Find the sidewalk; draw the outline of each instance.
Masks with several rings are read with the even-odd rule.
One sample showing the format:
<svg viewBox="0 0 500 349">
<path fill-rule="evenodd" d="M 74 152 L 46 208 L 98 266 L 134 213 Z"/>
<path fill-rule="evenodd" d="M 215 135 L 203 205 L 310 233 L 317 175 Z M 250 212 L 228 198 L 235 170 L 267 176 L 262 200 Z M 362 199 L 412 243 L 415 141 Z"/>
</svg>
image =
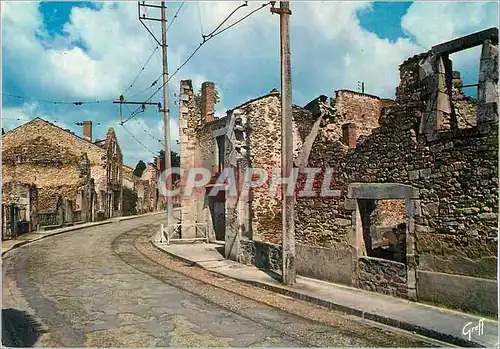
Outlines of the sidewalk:
<svg viewBox="0 0 500 349">
<path fill-rule="evenodd" d="M 482 318 L 477 316 L 427 305 L 367 291 L 299 276 L 295 285 L 291 286 L 282 285 L 266 272 L 253 267 L 227 260 L 223 256 L 223 245 L 217 244 L 194 243 L 190 244 L 154 245 L 158 248 L 174 256 L 213 272 L 301 300 L 307 301 L 401 329 L 414 332 L 421 335 L 459 346 L 490 347 L 498 347 L 498 322 L 488 319 L 484 319 L 483 335 L 472 332 L 470 342 L 467 335 L 461 334 L 465 325 L 469 327 L 477 326 Z"/>
<path fill-rule="evenodd" d="M 85 223 L 61 228 L 47 231 L 43 232 L 34 232 L 22 234 L 16 238 L 11 240 L 2 240 L 2 256 L 9 251 L 13 249 L 21 246 L 50 236 L 95 226 L 103 225 L 130 219 L 139 218 L 163 213 L 165 212 L 161 211 L 157 212 L 152 212 L 140 215 L 128 216 L 112 218 L 104 221 L 94 222 Z"/>
</svg>

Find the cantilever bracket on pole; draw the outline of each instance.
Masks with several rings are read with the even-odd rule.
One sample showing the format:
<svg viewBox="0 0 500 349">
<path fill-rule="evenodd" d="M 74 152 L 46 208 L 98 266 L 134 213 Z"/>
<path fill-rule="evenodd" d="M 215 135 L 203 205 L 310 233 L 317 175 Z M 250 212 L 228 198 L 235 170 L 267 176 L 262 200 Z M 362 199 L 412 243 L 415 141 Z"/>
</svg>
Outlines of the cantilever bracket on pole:
<svg viewBox="0 0 500 349">
<path fill-rule="evenodd" d="M 271 6 L 270 11 L 271 13 L 276 14 L 287 14 L 291 15 L 292 13 L 290 9 L 276 8 L 275 5 L 276 1 L 270 1 Z"/>
<path fill-rule="evenodd" d="M 138 18 L 141 23 L 146 29 L 149 33 L 154 39 L 161 48 L 163 46 L 161 42 L 157 39 L 153 32 L 149 29 L 143 21 L 143 20 L 147 20 L 162 21 L 161 19 L 150 18 L 148 17 L 144 14 L 142 18 L 141 17 L 141 9 L 140 11 L 141 6 L 146 7 L 159 8 L 163 8 L 162 6 L 152 5 L 147 5 L 143 0 L 142 3 L 138 1 Z"/>
</svg>

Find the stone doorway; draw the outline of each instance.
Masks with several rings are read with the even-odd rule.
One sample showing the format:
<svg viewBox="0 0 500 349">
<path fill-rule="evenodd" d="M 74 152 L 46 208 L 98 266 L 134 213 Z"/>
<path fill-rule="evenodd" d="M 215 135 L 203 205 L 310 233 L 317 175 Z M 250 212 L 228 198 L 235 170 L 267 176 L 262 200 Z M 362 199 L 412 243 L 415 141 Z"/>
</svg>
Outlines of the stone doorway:
<svg viewBox="0 0 500 349">
<path fill-rule="evenodd" d="M 416 273 L 414 227 L 414 220 L 417 213 L 419 194 L 417 189 L 407 185 L 392 183 L 354 183 L 349 186 L 345 209 L 352 210 L 352 222 L 350 238 L 353 254 L 352 264 L 353 270 L 353 284 L 360 288 L 368 290 L 413 300 L 417 300 L 416 289 Z M 396 253 L 385 255 L 377 254 L 374 244 L 374 233 L 380 233 L 373 226 L 373 214 L 378 209 L 381 213 L 386 212 L 381 208 L 381 203 L 392 201 L 392 206 L 396 207 L 400 217 L 390 220 L 396 235 L 402 235 Z M 404 241 L 404 248 L 400 247 L 402 241 Z M 398 229 L 404 232 L 397 232 Z"/>
<path fill-rule="evenodd" d="M 214 197 L 209 197 L 209 207 L 215 235 L 215 239 L 218 241 L 225 242 L 225 197 L 216 196 Z"/>
</svg>

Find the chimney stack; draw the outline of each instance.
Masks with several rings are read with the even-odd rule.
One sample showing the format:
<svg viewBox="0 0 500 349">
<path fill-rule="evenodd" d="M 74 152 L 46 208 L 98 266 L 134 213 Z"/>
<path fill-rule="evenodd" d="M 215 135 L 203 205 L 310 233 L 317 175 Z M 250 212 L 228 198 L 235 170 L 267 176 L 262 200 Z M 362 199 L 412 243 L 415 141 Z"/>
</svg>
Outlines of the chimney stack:
<svg viewBox="0 0 500 349">
<path fill-rule="evenodd" d="M 202 82 L 202 118 L 203 122 L 211 122 L 215 120 L 214 111 L 215 113 L 215 105 L 214 101 L 215 85 L 213 82 Z"/>
<path fill-rule="evenodd" d="M 91 142 L 92 142 L 92 121 L 83 121 L 83 138 L 88 141 Z"/>
<path fill-rule="evenodd" d="M 348 123 L 342 125 L 342 142 L 346 145 L 351 149 L 357 148 L 356 147 L 357 136 L 356 133 L 356 127 L 355 123 Z"/>
</svg>

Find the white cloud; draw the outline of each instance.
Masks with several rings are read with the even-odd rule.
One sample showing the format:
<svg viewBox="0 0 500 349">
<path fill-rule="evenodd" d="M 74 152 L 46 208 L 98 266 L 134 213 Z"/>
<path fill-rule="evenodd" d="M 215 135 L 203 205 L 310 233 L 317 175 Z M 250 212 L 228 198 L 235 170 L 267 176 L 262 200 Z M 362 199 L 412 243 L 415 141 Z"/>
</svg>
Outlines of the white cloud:
<svg viewBox="0 0 500 349">
<path fill-rule="evenodd" d="M 366 92 L 392 98 L 399 79 L 398 65 L 411 55 L 429 49 L 432 45 L 491 26 L 497 26 L 496 4 L 474 3 L 413 3 L 402 20 L 402 28 L 416 40 L 412 41 L 403 38 L 393 41 L 383 39 L 361 27 L 357 15 L 360 11 L 371 11 L 371 3 L 365 2 L 292 2 L 291 35 L 293 98 L 295 103 L 303 105 L 320 94 L 333 95 L 334 89 L 356 89 L 358 80 L 365 82 Z M 64 35 L 50 37 L 43 25 L 43 19 L 36 2 L 2 2 L 4 76 L 8 75 L 22 94 L 47 99 L 116 99 L 130 83 L 149 56 L 154 46 L 153 40 L 137 19 L 137 2 L 102 3 L 98 8 L 73 7 L 69 21 L 64 26 Z M 174 76 L 169 84 L 172 140 L 178 139 L 178 106 L 173 103 L 178 97 L 180 79 L 193 79 L 193 88 L 198 89 L 203 81 L 210 80 L 216 83 L 221 101 L 217 106 L 217 115 L 225 115 L 225 110 L 280 86 L 279 47 L 279 16 L 271 14 L 268 6 L 241 23 L 206 43 L 187 65 Z M 179 16 L 169 31 L 169 70 L 172 75 L 186 58 L 199 44 L 201 38 L 197 3 L 186 2 Z M 3 115 L 26 115 L 32 118 L 37 111 L 49 117 L 62 118 L 70 123 L 88 118 L 109 123 L 116 118 L 117 107 L 113 105 L 101 106 L 93 105 L 83 109 L 48 110 L 48 106 L 4 108 Z M 240 2 L 200 2 L 199 6 L 204 33 L 208 35 Z M 116 130 L 127 162 L 147 161 L 152 155 L 116 125 Z M 159 51 L 152 59 L 128 95 L 135 93 L 147 86 L 160 75 Z M 161 113 L 137 115 L 154 136 L 163 140 Z M 140 126 L 132 121 L 126 127 L 147 146 L 155 151 L 158 147 Z M 478 50 L 461 53 L 456 66 L 467 67 L 477 62 Z M 223 27 L 232 23 L 259 6 L 259 2 L 248 2 L 248 6 L 235 13 Z M 180 4 L 170 4 L 168 12 L 171 17 Z M 154 88 L 134 98 L 140 100 L 150 96 Z M 159 23 L 151 23 L 154 32 L 159 35 Z M 161 92 L 152 101 L 161 101 Z M 106 132 L 103 125 L 98 132 Z"/>
<path fill-rule="evenodd" d="M 401 25 L 404 30 L 415 38 L 419 45 L 428 48 L 434 45 L 487 28 L 498 26 L 498 2 L 490 2 L 476 1 L 474 2 L 415 2 L 411 5 L 406 14 L 402 19 Z"/>
<path fill-rule="evenodd" d="M 498 2 L 478 2 L 415 2 L 411 5 L 406 14 L 402 19 L 401 24 L 404 31 L 415 38 L 416 42 L 426 50 L 437 44 L 451 40 L 475 32 L 493 27 L 498 27 Z M 464 83 L 476 83 L 476 78 L 480 60 L 481 47 L 465 50 L 449 56 L 453 62 L 453 69 L 460 71 L 465 78 L 471 80 Z"/>
<path fill-rule="evenodd" d="M 16 107 L 2 107 L 2 127 L 6 132 L 15 128 L 37 117 L 39 117 L 56 125 L 64 129 L 69 129 L 74 132 L 78 131 L 70 120 L 66 119 L 63 117 L 56 117 L 53 115 L 48 115 L 38 102 L 28 102 Z"/>
</svg>

